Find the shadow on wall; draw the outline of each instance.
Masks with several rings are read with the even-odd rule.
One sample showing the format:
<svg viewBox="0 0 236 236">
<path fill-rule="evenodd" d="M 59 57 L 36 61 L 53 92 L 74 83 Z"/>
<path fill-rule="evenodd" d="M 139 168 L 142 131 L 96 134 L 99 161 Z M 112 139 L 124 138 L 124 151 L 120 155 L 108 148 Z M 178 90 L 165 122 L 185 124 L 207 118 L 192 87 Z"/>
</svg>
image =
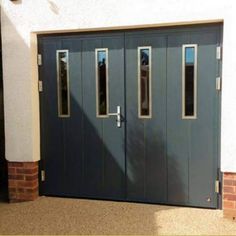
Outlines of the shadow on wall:
<svg viewBox="0 0 236 236">
<path fill-rule="evenodd" d="M 60 10 L 59 8 L 53 1 L 49 0 L 48 1 L 49 7 L 54 14 L 58 15 Z"/>
<path fill-rule="evenodd" d="M 18 4 L 22 4 L 22 0 L 10 0 L 13 4 L 18 5 Z"/>
</svg>

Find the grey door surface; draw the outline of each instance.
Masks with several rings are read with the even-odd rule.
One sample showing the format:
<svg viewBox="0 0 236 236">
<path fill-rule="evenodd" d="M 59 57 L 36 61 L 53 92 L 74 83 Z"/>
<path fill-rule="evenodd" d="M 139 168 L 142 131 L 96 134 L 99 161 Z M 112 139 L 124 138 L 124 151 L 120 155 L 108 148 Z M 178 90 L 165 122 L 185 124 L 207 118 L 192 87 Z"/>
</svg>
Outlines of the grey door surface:
<svg viewBox="0 0 236 236">
<path fill-rule="evenodd" d="M 41 118 L 41 150 L 42 156 L 41 167 L 45 172 L 45 180 L 41 182 L 41 193 L 47 195 L 69 196 L 182 205 L 218 208 L 218 195 L 215 191 L 215 182 L 218 178 L 219 158 L 219 105 L 220 95 L 216 88 L 216 77 L 220 76 L 220 62 L 216 57 L 216 49 L 220 42 L 221 25 L 202 26 L 103 33 L 53 36 L 39 36 L 39 51 L 42 55 L 43 64 L 39 68 L 40 78 L 43 82 L 43 90 L 40 94 Z M 120 118 L 116 114 L 118 105 L 121 109 Z M 63 77 L 60 90 L 58 75 Z M 60 116 L 60 112 L 68 114 Z M 60 101 L 65 101 L 59 107 Z"/>
<path fill-rule="evenodd" d="M 216 89 L 216 78 L 218 75 L 218 61 L 216 58 L 216 48 L 218 44 L 219 36 L 218 32 L 209 30 L 208 31 L 196 32 L 181 35 L 175 34 L 168 37 L 167 62 L 168 66 L 167 75 L 167 148 L 168 170 L 168 202 L 176 204 L 185 204 L 199 206 L 213 207 L 217 206 L 217 195 L 214 184 L 218 177 L 217 174 L 217 142 L 219 131 L 217 127 L 219 118 L 218 109 L 218 105 L 219 93 Z M 196 44 L 196 49 L 197 57 L 196 62 L 197 71 L 196 94 L 196 118 L 192 119 L 183 119 L 181 114 L 182 110 L 182 96 L 181 92 L 182 76 L 182 63 L 181 59 L 182 49 L 182 45 L 191 45 Z"/>
<path fill-rule="evenodd" d="M 126 97 L 127 111 L 126 113 L 127 127 L 127 199 L 132 200 L 158 202 L 165 202 L 167 198 L 166 183 L 167 179 L 166 164 L 166 78 L 166 37 L 157 35 L 148 36 L 142 33 L 137 35 L 131 33 L 126 36 Z M 152 108 L 150 108 L 150 117 L 146 117 L 140 118 L 139 112 L 138 89 L 139 91 L 138 80 L 138 72 L 140 68 L 138 64 L 138 47 L 145 48 L 149 48 L 149 59 L 151 74 L 149 79 L 151 90 L 149 91 L 151 98 Z"/>
<path fill-rule="evenodd" d="M 43 64 L 40 68 L 40 78 L 43 82 L 43 91 L 41 95 L 41 131 L 42 143 L 41 147 L 42 155 L 42 165 L 45 172 L 45 181 L 42 182 L 43 193 L 49 195 L 124 199 L 125 187 L 125 162 L 124 125 L 118 128 L 115 117 L 97 117 L 96 110 L 96 75 L 95 50 L 101 48 L 107 48 L 109 56 L 108 86 L 109 88 L 109 112 L 116 112 L 117 106 L 121 106 L 121 112 L 124 112 L 124 67 L 123 60 L 124 56 L 123 39 L 119 34 L 113 34 L 112 36 L 100 37 L 44 37 L 40 40 L 40 49 L 43 59 Z M 64 50 L 68 50 L 67 60 L 69 104 L 68 105 L 71 114 L 59 117 L 58 112 L 59 101 L 58 82 L 59 69 L 57 66 L 57 53 L 64 53 Z"/>
<path fill-rule="evenodd" d="M 84 164 L 83 168 L 84 174 L 84 185 L 83 187 L 85 196 L 97 198 L 96 197 L 118 199 L 124 199 L 125 195 L 125 142 L 124 130 L 125 126 L 122 122 L 121 127 L 117 127 L 116 116 L 107 116 L 99 118 L 96 114 L 96 106 L 95 59 L 95 50 L 107 50 L 107 59 L 106 57 L 108 78 L 107 84 L 108 88 L 107 94 L 108 100 L 107 113 L 115 113 L 117 109 L 117 105 L 121 107 L 121 112 L 124 113 L 124 56 L 123 37 L 114 35 L 102 38 L 96 37 L 92 39 L 83 40 L 82 57 L 83 91 L 83 111 L 84 115 L 83 138 L 83 148 Z"/>
</svg>

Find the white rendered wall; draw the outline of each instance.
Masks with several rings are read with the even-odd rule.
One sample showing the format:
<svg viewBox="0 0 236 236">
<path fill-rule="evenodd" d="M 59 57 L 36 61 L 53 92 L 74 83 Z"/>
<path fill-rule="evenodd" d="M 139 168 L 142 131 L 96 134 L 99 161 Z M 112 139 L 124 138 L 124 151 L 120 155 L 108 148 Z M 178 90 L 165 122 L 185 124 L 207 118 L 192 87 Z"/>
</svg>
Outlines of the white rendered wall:
<svg viewBox="0 0 236 236">
<path fill-rule="evenodd" d="M 37 78 L 34 74 L 35 72 L 32 66 L 32 55 L 31 32 L 62 30 L 77 30 L 93 28 L 116 27 L 121 27 L 141 25 L 187 22 L 224 19 L 224 27 L 223 76 L 221 136 L 221 153 L 222 171 L 229 171 L 236 172 L 236 59 L 236 29 L 235 25 L 236 19 L 236 0 L 224 0 L 149 0 L 145 1 L 141 0 L 32 0 L 19 0 L 14 3 L 9 0 L 2 0 L 1 7 L 1 13 L 3 56 L 3 65 L 5 116 L 6 156 L 7 160 L 12 161 L 35 161 L 40 159 L 39 136 L 39 105 L 37 89 Z"/>
</svg>

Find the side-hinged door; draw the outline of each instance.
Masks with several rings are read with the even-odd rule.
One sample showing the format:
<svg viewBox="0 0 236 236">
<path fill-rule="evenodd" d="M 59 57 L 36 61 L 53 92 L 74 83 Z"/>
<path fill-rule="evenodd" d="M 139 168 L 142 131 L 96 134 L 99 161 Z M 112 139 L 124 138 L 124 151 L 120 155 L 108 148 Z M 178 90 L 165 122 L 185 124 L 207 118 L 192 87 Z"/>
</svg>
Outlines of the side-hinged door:
<svg viewBox="0 0 236 236">
<path fill-rule="evenodd" d="M 43 91 L 40 94 L 41 118 L 41 149 L 43 177 L 42 186 L 43 194 L 50 195 L 121 199 L 125 199 L 125 132 L 124 114 L 125 110 L 124 101 L 124 38 L 122 33 L 112 35 L 86 35 L 55 37 L 39 37 L 39 51 L 42 56 L 42 62 L 39 68 Z"/>
<path fill-rule="evenodd" d="M 70 196 L 80 196 L 82 192 L 82 114 L 82 88 L 81 65 L 81 41 L 75 38 L 65 37 L 48 37 L 39 37 L 39 52 L 41 57 L 39 65 L 40 95 L 41 141 L 41 189 L 43 194 L 47 195 Z"/>
<path fill-rule="evenodd" d="M 126 45 L 126 94 L 127 114 L 126 118 L 127 122 L 126 152 L 127 168 L 127 200 L 149 202 L 166 202 L 167 196 L 167 181 L 166 158 L 166 37 L 155 33 L 150 34 L 142 32 L 131 32 L 126 34 L 125 47 Z"/>
<path fill-rule="evenodd" d="M 190 29 L 180 32 L 173 33 L 168 36 L 167 63 L 167 148 L 168 170 L 168 203 L 204 207 L 217 208 L 218 204 L 218 195 L 216 186 L 218 178 L 218 165 L 219 109 L 219 100 L 220 92 L 217 87 L 217 79 L 220 75 L 220 59 L 217 54 L 217 48 L 220 44 L 220 26 L 211 26 Z"/>
<path fill-rule="evenodd" d="M 91 35 L 84 38 L 82 44 L 82 66 L 83 92 L 83 144 L 84 150 L 83 154 L 84 158 L 83 165 L 84 194 L 86 197 L 116 199 L 121 200 L 125 199 L 125 127 L 124 116 L 125 112 L 124 95 L 124 39 L 123 34 L 114 34 Z"/>
</svg>

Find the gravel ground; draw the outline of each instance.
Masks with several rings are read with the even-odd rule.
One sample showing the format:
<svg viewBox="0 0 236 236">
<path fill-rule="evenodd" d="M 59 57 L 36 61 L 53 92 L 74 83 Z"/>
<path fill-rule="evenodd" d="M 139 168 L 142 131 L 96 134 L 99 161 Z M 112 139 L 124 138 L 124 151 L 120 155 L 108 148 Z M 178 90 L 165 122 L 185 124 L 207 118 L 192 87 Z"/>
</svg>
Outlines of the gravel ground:
<svg viewBox="0 0 236 236">
<path fill-rule="evenodd" d="M 156 205 L 106 201 L 71 199 L 60 198 L 40 197 L 36 201 L 30 202 L 9 204 L 0 202 L 0 234 L 87 234 L 155 234 L 200 235 L 222 235 L 236 235 L 236 222 L 222 218 L 222 211 L 218 210 L 213 210 L 182 207 L 175 207 Z"/>
</svg>

